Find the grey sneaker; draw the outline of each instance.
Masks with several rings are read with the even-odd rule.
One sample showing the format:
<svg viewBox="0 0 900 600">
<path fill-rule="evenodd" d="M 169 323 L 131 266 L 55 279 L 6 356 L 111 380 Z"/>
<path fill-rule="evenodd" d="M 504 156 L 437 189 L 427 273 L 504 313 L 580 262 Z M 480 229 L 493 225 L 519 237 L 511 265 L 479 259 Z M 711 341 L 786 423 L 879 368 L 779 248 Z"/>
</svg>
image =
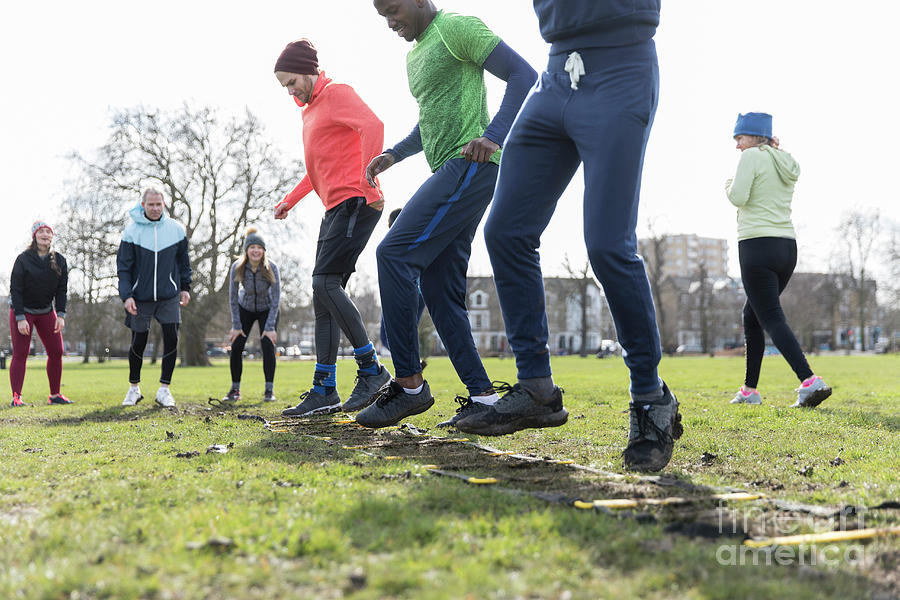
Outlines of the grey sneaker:
<svg viewBox="0 0 900 600">
<path fill-rule="evenodd" d="M 630 422 L 629 441 L 623 453 L 625 467 L 632 470 L 645 471 L 658 471 L 664 468 L 670 461 L 674 446 L 674 441 L 680 438 L 683 433 L 678 401 L 663 382 L 664 404 L 649 404 L 630 401 Z"/>
<path fill-rule="evenodd" d="M 357 415 L 356 422 L 364 427 L 375 428 L 387 427 L 399 423 L 403 418 L 424 412 L 430 408 L 434 403 L 428 383 L 424 381 L 423 388 L 419 393 L 414 395 L 406 393 L 401 385 L 394 381 L 392 381 L 378 390 L 368 407 Z"/>
<path fill-rule="evenodd" d="M 473 401 L 471 397 L 456 396 L 455 400 L 459 405 L 454 415 L 448 419 L 437 424 L 437 427 L 444 428 L 455 427 L 458 422 L 467 417 L 489 410 L 492 406 L 481 402 Z"/>
<path fill-rule="evenodd" d="M 755 390 L 749 395 L 744 395 L 743 390 L 739 389 L 732 400 L 731 399 L 730 404 L 742 404 L 761 405 L 761 395 Z"/>
<path fill-rule="evenodd" d="M 498 392 L 505 392 L 499 400 L 486 411 L 481 411 L 458 421 L 456 425 L 457 429 L 466 433 L 490 436 L 509 434 L 527 428 L 539 428 L 560 426 L 567 422 L 568 414 L 562 403 L 562 390 L 557 386 L 552 397 L 544 403 L 538 401 L 518 383 L 513 386 L 494 385 Z"/>
<path fill-rule="evenodd" d="M 374 400 L 374 396 L 379 389 L 391 381 L 392 377 L 385 367 L 381 366 L 379 373 L 375 375 L 364 374 L 358 370 L 355 386 L 348 399 L 343 404 L 341 408 L 344 412 L 353 412 L 361 410 L 370 405 Z"/>
<path fill-rule="evenodd" d="M 276 400 L 276 396 L 275 396 L 273 391 L 265 391 L 264 393 L 263 400 L 266 402 L 272 402 Z"/>
<path fill-rule="evenodd" d="M 817 376 L 811 385 L 805 387 L 801 385 L 797 390 L 797 401 L 789 407 L 795 408 L 799 407 L 810 408 L 814 408 L 820 404 L 832 394 L 832 389 L 826 384 L 822 378 Z"/>
<path fill-rule="evenodd" d="M 299 417 L 328 414 L 340 411 L 341 400 L 336 390 L 326 395 L 318 393 L 312 389 L 300 395 L 301 402 L 296 406 L 282 411 L 282 416 L 293 417 Z"/>
</svg>

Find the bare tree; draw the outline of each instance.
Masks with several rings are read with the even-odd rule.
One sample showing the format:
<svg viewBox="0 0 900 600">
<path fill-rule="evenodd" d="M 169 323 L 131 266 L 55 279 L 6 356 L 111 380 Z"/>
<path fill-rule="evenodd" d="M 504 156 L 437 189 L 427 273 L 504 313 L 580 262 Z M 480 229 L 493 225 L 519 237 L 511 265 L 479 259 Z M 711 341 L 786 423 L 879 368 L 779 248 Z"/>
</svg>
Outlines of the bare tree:
<svg viewBox="0 0 900 600">
<path fill-rule="evenodd" d="M 858 313 L 861 349 L 865 351 L 867 347 L 866 334 L 866 326 L 869 314 L 869 305 L 874 292 L 870 287 L 868 268 L 872 252 L 880 233 L 881 224 L 879 213 L 874 211 L 866 212 L 855 210 L 846 214 L 838 228 L 838 232 L 844 244 L 844 265 L 856 302 Z"/>
<path fill-rule="evenodd" d="M 590 306 L 589 289 L 594 283 L 590 262 L 587 258 L 580 267 L 574 267 L 565 253 L 562 267 L 569 276 L 571 289 L 571 297 L 575 302 L 579 310 L 580 318 L 580 335 L 581 339 L 578 354 L 583 357 L 587 356 L 590 350 L 587 346 L 588 334 L 590 327 L 590 315 L 589 310 Z"/>
<path fill-rule="evenodd" d="M 816 331 L 823 331 L 834 327 L 835 301 L 837 297 L 834 287 L 835 278 L 829 274 L 812 273 L 794 273 L 789 284 L 782 294 L 780 300 L 788 322 L 798 341 L 806 352 L 817 352 L 820 340 L 816 336 Z"/>
<path fill-rule="evenodd" d="M 698 285 L 696 298 L 700 329 L 701 344 L 702 352 L 714 355 L 715 316 L 713 308 L 713 290 L 706 266 L 705 261 L 700 261 L 698 265 L 696 277 Z"/>
<path fill-rule="evenodd" d="M 382 315 L 378 285 L 376 279 L 364 273 L 356 273 L 350 280 L 347 287 L 347 291 L 359 312 L 370 340 L 378 340 L 380 335 L 380 326 Z"/>
<path fill-rule="evenodd" d="M 887 337 L 887 350 L 897 351 L 896 343 L 897 335 L 900 330 L 900 222 L 888 220 L 885 224 L 887 231 L 887 250 L 885 254 L 886 263 L 885 278 L 886 285 L 880 286 L 884 296 L 884 304 L 883 319 L 884 331 Z"/>
<path fill-rule="evenodd" d="M 677 345 L 674 339 L 674 332 L 669 321 L 664 298 L 664 289 L 669 281 L 665 273 L 666 257 L 668 250 L 668 235 L 657 230 L 656 220 L 649 220 L 648 225 L 649 236 L 643 240 L 644 250 L 646 254 L 644 262 L 654 302 L 661 341 L 661 346 L 668 352 L 672 353 Z"/>
<path fill-rule="evenodd" d="M 180 111 L 167 113 L 141 108 L 123 110 L 114 115 L 109 142 L 99 149 L 96 161 L 81 160 L 88 171 L 113 189 L 129 193 L 137 201 L 142 186 L 152 183 L 162 188 L 168 196 L 167 214 L 184 225 L 189 242 L 191 264 L 193 269 L 192 300 L 183 312 L 181 346 L 183 363 L 189 365 L 209 365 L 205 347 L 207 325 L 227 299 L 228 273 L 232 257 L 238 254 L 244 229 L 266 215 L 287 190 L 296 173 L 289 173 L 276 149 L 265 139 L 260 121 L 248 111 L 242 118 L 224 118 L 211 108 L 193 109 L 185 105 Z"/>
<path fill-rule="evenodd" d="M 73 192 L 63 201 L 61 213 L 60 251 L 66 257 L 69 268 L 69 294 L 77 301 L 78 311 L 69 310 L 69 328 L 84 345 L 83 362 L 87 364 L 92 353 L 101 361 L 105 358 L 106 343 L 99 339 L 98 333 L 108 312 L 106 302 L 117 295 L 115 257 L 124 222 L 125 199 L 116 190 L 106 188 L 102 179 L 88 178 L 77 183 Z"/>
</svg>

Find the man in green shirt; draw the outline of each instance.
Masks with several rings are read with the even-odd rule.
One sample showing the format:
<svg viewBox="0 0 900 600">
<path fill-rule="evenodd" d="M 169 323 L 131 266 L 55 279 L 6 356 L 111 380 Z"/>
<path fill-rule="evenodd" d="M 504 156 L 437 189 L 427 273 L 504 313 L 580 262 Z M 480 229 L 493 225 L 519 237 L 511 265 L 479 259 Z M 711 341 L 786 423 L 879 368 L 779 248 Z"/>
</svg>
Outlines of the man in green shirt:
<svg viewBox="0 0 900 600">
<path fill-rule="evenodd" d="M 396 162 L 423 150 L 433 174 L 411 198 L 377 250 L 379 281 L 385 328 L 395 369 L 395 379 L 373 396 L 371 404 L 357 416 L 357 422 L 368 427 L 385 427 L 429 408 L 435 403 L 420 367 L 417 327 L 419 289 L 456 372 L 469 391 L 455 416 L 441 425 L 452 426 L 459 419 L 487 408 L 499 398 L 485 371 L 473 340 L 466 305 L 466 274 L 474 233 L 494 193 L 501 147 L 522 102 L 536 79 L 536 72 L 477 18 L 438 11 L 430 0 L 375 0 L 374 5 L 392 30 L 409 42 L 416 42 L 407 57 L 408 85 L 419 106 L 419 120 L 409 137 L 372 160 L 366 172 L 372 185 L 375 177 Z M 484 70 L 508 83 L 499 112 L 491 120 L 488 114 Z"/>
</svg>

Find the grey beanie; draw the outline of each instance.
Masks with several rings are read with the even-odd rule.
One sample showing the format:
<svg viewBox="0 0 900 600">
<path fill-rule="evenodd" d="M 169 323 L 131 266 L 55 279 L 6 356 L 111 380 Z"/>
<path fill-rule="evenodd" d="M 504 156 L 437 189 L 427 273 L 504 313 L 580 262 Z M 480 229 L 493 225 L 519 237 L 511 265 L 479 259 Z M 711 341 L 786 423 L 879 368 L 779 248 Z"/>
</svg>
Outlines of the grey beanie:
<svg viewBox="0 0 900 600">
<path fill-rule="evenodd" d="M 243 249 L 246 253 L 247 248 L 251 245 L 255 244 L 261 246 L 265 251 L 266 247 L 265 242 L 262 236 L 256 232 L 258 231 L 255 227 L 251 227 L 247 229 L 245 237 L 243 244 Z"/>
</svg>

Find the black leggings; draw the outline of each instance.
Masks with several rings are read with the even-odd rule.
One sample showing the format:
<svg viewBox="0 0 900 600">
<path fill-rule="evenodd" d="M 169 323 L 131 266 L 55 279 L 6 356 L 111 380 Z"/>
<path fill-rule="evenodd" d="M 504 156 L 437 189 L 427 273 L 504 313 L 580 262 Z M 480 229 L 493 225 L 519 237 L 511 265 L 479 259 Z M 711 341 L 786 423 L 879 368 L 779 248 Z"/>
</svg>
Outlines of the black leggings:
<svg viewBox="0 0 900 600">
<path fill-rule="evenodd" d="M 323 364 L 335 364 L 337 355 L 342 330 L 355 349 L 368 344 L 368 336 L 359 312 L 344 289 L 350 275 L 346 274 L 319 274 L 313 276 L 313 303 L 315 314 L 315 334 L 317 362 Z"/>
<path fill-rule="evenodd" d="M 230 358 L 230 365 L 232 382 L 240 382 L 242 374 L 242 355 L 247 339 L 255 322 L 257 323 L 261 337 L 260 341 L 263 357 L 263 369 L 266 383 L 273 383 L 276 365 L 275 346 L 269 338 L 262 336 L 268 316 L 269 310 L 258 312 L 251 312 L 239 306 L 239 317 L 241 324 L 241 329 L 246 335 L 238 335 L 232 343 Z"/>
<path fill-rule="evenodd" d="M 161 372 L 160 383 L 168 385 L 171 381 L 177 357 L 178 323 L 161 324 L 163 340 L 163 354 L 161 364 Z M 129 365 L 130 369 L 129 380 L 131 384 L 140 383 L 143 355 L 150 331 L 143 332 L 132 332 L 132 341 L 129 356 Z"/>
<path fill-rule="evenodd" d="M 765 333 L 767 333 L 801 382 L 813 375 L 800 346 L 786 320 L 779 298 L 789 281 L 796 265 L 797 257 L 796 240 L 787 238 L 761 237 L 739 241 L 738 248 L 742 280 L 747 299 L 743 309 L 743 320 L 746 348 L 746 363 L 745 386 L 756 389 L 759 380 L 761 365 L 765 349 Z"/>
</svg>

